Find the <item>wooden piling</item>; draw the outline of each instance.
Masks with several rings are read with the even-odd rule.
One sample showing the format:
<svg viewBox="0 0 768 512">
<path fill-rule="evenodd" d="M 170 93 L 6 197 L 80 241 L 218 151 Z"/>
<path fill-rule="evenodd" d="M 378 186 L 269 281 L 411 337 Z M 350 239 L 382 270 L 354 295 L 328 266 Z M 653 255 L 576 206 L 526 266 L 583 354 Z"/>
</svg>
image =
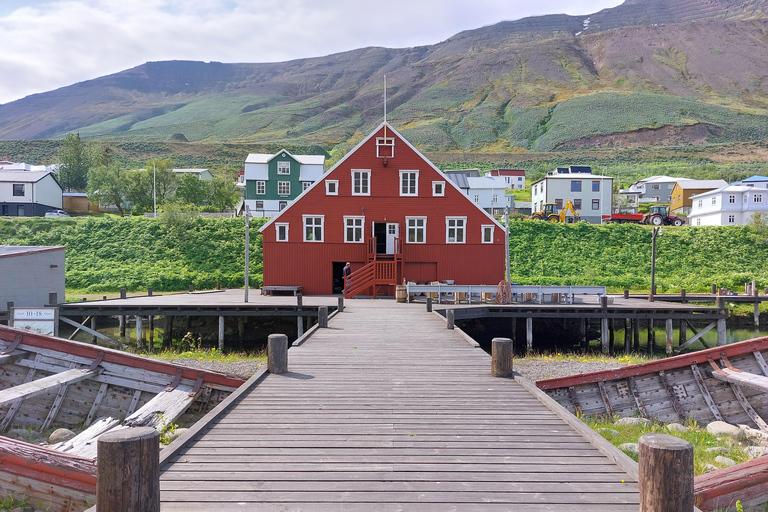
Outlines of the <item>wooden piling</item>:
<svg viewBox="0 0 768 512">
<path fill-rule="evenodd" d="M 224 348 L 225 321 L 225 316 L 219 316 L 218 329 L 218 346 L 219 350 L 223 352 Z"/>
<path fill-rule="evenodd" d="M 760 303 L 758 299 L 759 293 L 758 289 L 757 289 L 755 281 L 752 281 L 752 295 L 755 299 L 754 306 L 754 326 L 760 326 L 759 315 L 759 305 Z"/>
<path fill-rule="evenodd" d="M 632 321 L 628 318 L 624 318 L 624 351 L 626 355 L 630 354 L 632 350 L 631 340 L 632 326 Z"/>
<path fill-rule="evenodd" d="M 270 334 L 268 337 L 268 371 L 273 374 L 280 374 L 288 371 L 288 357 L 287 353 L 288 347 L 288 337 L 283 334 Z"/>
<path fill-rule="evenodd" d="M 126 332 L 126 316 L 124 315 L 120 315 L 118 316 L 119 324 L 119 331 L 120 337 L 125 338 Z"/>
<path fill-rule="evenodd" d="M 148 337 L 149 343 L 149 347 L 150 353 L 154 348 L 154 331 L 155 327 L 154 320 L 154 315 L 149 315 L 148 319 L 149 329 Z"/>
<path fill-rule="evenodd" d="M 717 293 L 717 286 L 714 282 L 712 285 L 711 283 L 711 293 L 712 295 L 716 295 Z"/>
<path fill-rule="evenodd" d="M 99 437 L 97 447 L 98 460 L 97 471 L 96 512 L 158 512 L 160 507 L 159 464 L 159 432 L 150 426 L 124 429 L 108 432 Z"/>
<path fill-rule="evenodd" d="M 90 326 L 91 330 L 96 331 L 97 329 L 97 318 L 94 314 L 91 318 Z M 97 338 L 94 334 L 91 337 L 91 341 L 92 345 L 97 343 Z"/>
<path fill-rule="evenodd" d="M 687 324 L 685 320 L 681 320 L 680 324 L 679 335 L 679 341 L 678 345 L 679 347 L 684 345 L 687 340 Z"/>
<path fill-rule="evenodd" d="M 609 353 L 614 356 L 615 350 L 615 319 L 610 317 L 608 326 L 609 336 Z"/>
<path fill-rule="evenodd" d="M 120 299 L 126 299 L 127 295 L 127 289 L 123 288 L 121 289 L 120 290 Z"/>
<path fill-rule="evenodd" d="M 173 330 L 173 323 L 174 317 L 168 314 L 165 318 L 165 326 L 163 332 L 163 346 L 168 348 L 172 347 Z"/>
<path fill-rule="evenodd" d="M 586 334 L 586 319 L 582 318 L 580 321 L 580 336 L 582 352 L 587 354 L 588 350 L 588 344 Z"/>
<path fill-rule="evenodd" d="M 241 316 L 237 317 L 238 337 L 239 341 L 244 341 L 245 334 L 246 318 Z"/>
<path fill-rule="evenodd" d="M 344 298 L 343 296 L 339 296 L 338 299 L 338 306 L 337 308 L 339 313 L 343 312 L 344 310 Z"/>
<path fill-rule="evenodd" d="M 526 317 L 526 352 L 530 354 L 533 350 L 533 317 Z"/>
<path fill-rule="evenodd" d="M 669 512 L 692 511 L 694 507 L 694 497 L 693 446 L 688 442 L 678 437 L 666 434 L 649 433 L 642 435 L 639 439 L 638 470 L 639 468 L 640 512 Z"/>
<path fill-rule="evenodd" d="M 151 297 L 152 295 L 153 297 L 153 289 L 152 287 L 148 287 L 147 294 L 147 295 Z"/>
<path fill-rule="evenodd" d="M 318 309 L 318 324 L 320 328 L 328 328 L 328 306 L 320 306 Z"/>
<path fill-rule="evenodd" d="M 633 332 L 633 341 L 634 351 L 638 353 L 640 352 L 640 325 L 639 327 L 640 320 L 635 318 L 632 322 Z"/>
<path fill-rule="evenodd" d="M 629 291 L 628 289 L 624 289 L 623 291 L 623 295 L 624 299 L 629 299 Z"/>
<path fill-rule="evenodd" d="M 447 311 L 446 309 L 446 325 L 447 329 L 453 330 L 455 325 L 455 315 L 453 310 L 452 309 L 448 309 Z"/>
<path fill-rule="evenodd" d="M 299 316 L 297 318 L 297 338 L 303 336 L 304 332 L 304 322 L 303 317 Z"/>
<path fill-rule="evenodd" d="M 138 315 L 134 318 L 136 318 L 136 332 L 137 348 L 141 350 L 143 347 L 143 332 L 142 317 Z"/>
<path fill-rule="evenodd" d="M 296 297 L 297 306 L 303 306 L 303 296 L 301 292 L 297 292 Z"/>
<path fill-rule="evenodd" d="M 491 372 L 494 377 L 512 377 L 513 373 L 513 341 L 509 338 L 498 337 L 492 339 L 492 367 Z"/>
<path fill-rule="evenodd" d="M 727 334 L 726 319 L 718 319 L 717 322 L 717 335 L 718 339 L 717 342 L 718 346 L 723 346 L 727 344 Z"/>
<path fill-rule="evenodd" d="M 666 355 L 671 356 L 673 352 L 673 322 L 671 318 L 667 318 L 665 327 L 666 333 Z"/>
<path fill-rule="evenodd" d="M 685 304 L 686 302 L 687 304 L 686 291 L 685 289 L 681 289 L 681 303 Z"/>
<path fill-rule="evenodd" d="M 648 321 L 647 344 L 647 348 L 646 346 L 648 356 L 652 356 L 655 346 L 655 338 L 654 323 L 653 319 L 649 319 Z"/>
<path fill-rule="evenodd" d="M 603 317 L 601 320 L 601 349 L 603 354 L 609 354 L 610 350 L 610 343 L 608 329 L 609 331 L 609 322 L 607 317 Z"/>
</svg>

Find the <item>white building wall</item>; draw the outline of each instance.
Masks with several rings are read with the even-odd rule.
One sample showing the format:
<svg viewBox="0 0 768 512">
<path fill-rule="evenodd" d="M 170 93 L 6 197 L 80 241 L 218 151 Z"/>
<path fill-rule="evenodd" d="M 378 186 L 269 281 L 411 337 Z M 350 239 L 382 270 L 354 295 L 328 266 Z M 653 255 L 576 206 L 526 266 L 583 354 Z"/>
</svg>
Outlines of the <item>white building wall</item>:
<svg viewBox="0 0 768 512">
<path fill-rule="evenodd" d="M 612 204 L 612 178 L 608 177 L 585 174 L 569 174 L 547 177 L 535 184 L 532 192 L 533 212 L 541 211 L 544 203 L 557 203 L 560 199 L 564 208 L 567 201 L 571 199 L 577 207 L 577 200 L 581 200 L 581 208 L 575 208 L 582 220 L 592 223 L 601 223 L 603 215 L 610 215 Z M 581 192 L 571 190 L 571 181 L 581 181 Z M 592 190 L 593 181 L 599 183 L 597 192 Z M 597 209 L 593 209 L 593 200 L 597 201 Z"/>
<path fill-rule="evenodd" d="M 62 190 L 51 174 L 48 175 L 36 183 L 32 184 L 33 194 L 32 202 L 45 205 L 54 208 L 62 208 L 63 202 Z"/>
<path fill-rule="evenodd" d="M 65 249 L 61 247 L 52 248 L 40 247 L 28 247 L 29 251 L 23 251 L 24 247 L 13 247 L 14 254 L 3 255 L 0 250 L 0 276 L 3 276 L 0 288 L 0 308 L 4 310 L 8 301 L 14 302 L 14 307 L 42 307 L 48 304 L 49 293 L 56 293 L 58 302 L 65 302 Z"/>
<path fill-rule="evenodd" d="M 268 163 L 245 163 L 244 168 L 244 172 L 245 180 L 269 180 L 268 167 Z"/>
</svg>

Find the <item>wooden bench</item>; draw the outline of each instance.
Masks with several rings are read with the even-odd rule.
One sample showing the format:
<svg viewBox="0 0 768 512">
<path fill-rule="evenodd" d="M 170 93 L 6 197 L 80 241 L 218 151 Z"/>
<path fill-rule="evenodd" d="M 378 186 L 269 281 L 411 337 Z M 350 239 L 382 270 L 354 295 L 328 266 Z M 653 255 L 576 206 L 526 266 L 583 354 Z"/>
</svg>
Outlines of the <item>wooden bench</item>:
<svg viewBox="0 0 768 512">
<path fill-rule="evenodd" d="M 261 289 L 262 295 L 287 295 L 289 294 L 294 296 L 302 292 L 302 286 L 263 286 Z"/>
</svg>

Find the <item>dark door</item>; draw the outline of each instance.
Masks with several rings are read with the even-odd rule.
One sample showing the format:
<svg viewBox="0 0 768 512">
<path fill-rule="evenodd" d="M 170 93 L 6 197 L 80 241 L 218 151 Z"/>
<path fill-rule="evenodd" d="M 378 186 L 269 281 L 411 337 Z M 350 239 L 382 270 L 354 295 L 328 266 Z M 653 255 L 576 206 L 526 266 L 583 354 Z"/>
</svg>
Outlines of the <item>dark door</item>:
<svg viewBox="0 0 768 512">
<path fill-rule="evenodd" d="M 346 263 L 347 262 L 332 262 L 333 268 L 333 293 L 338 294 L 343 293 L 343 269 Z"/>
<path fill-rule="evenodd" d="M 377 254 L 386 254 L 387 244 L 387 223 L 374 223 L 374 232 L 373 236 L 376 237 L 376 250 Z"/>
</svg>

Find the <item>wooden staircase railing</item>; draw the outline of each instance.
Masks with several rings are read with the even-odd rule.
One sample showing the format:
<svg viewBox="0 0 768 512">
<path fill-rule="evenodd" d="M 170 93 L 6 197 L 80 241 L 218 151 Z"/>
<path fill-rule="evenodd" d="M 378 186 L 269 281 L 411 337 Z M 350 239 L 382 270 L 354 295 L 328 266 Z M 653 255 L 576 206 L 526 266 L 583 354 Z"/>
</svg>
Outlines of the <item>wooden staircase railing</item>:
<svg viewBox="0 0 768 512">
<path fill-rule="evenodd" d="M 376 287 L 380 285 L 395 285 L 397 282 L 397 261 L 390 261 L 374 260 L 354 272 L 347 277 L 344 282 L 344 298 L 351 298 L 366 291 L 371 290 L 371 295 L 376 298 Z"/>
</svg>

